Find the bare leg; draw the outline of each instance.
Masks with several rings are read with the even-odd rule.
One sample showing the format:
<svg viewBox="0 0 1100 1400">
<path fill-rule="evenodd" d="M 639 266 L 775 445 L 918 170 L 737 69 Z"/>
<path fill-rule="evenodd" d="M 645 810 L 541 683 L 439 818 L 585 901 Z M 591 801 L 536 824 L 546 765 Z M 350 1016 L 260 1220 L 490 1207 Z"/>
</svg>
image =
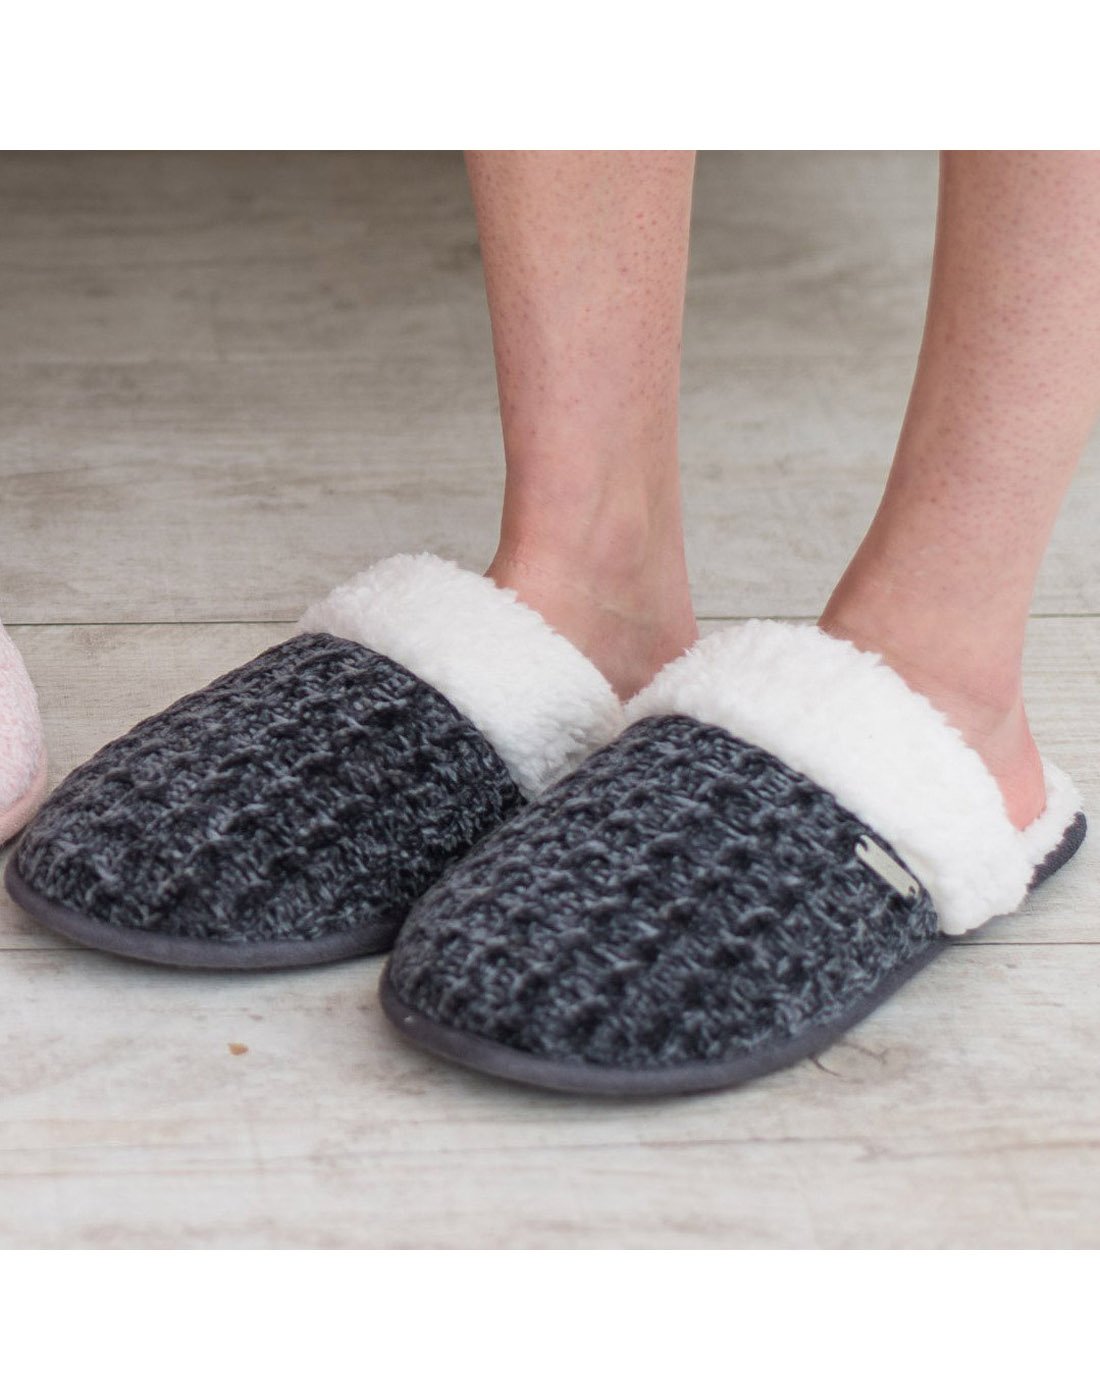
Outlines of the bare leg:
<svg viewBox="0 0 1100 1400">
<path fill-rule="evenodd" d="M 824 612 L 822 627 L 885 656 L 913 687 L 927 694 L 981 753 L 1002 787 L 1010 816 L 1021 828 L 1042 811 L 1045 798 L 1041 767 L 1023 708 L 1020 674 L 1025 628 L 1036 576 L 1063 497 L 1100 405 L 1100 155 L 1092 153 L 953 153 L 943 157 L 939 226 L 926 329 L 910 403 L 886 490 L 874 522 Z"/>
<path fill-rule="evenodd" d="M 680 350 L 694 158 L 691 153 L 579 152 L 468 153 L 467 163 L 477 214 L 493 333 L 507 471 L 500 545 L 488 572 L 500 584 L 510 587 L 590 656 L 624 698 L 643 686 L 661 665 L 691 645 L 696 636 L 682 542 L 677 433 Z"/>
</svg>

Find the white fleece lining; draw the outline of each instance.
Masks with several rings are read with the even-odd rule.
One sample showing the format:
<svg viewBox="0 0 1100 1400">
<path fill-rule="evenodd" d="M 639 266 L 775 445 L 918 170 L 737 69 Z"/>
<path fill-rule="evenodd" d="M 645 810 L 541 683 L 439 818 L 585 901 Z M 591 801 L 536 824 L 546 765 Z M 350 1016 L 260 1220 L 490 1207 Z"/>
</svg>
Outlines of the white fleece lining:
<svg viewBox="0 0 1100 1400">
<path fill-rule="evenodd" d="M 392 556 L 355 577 L 306 612 L 298 626 L 299 632 L 327 632 L 362 644 L 393 659 L 444 694 L 494 747 L 525 797 L 532 797 L 618 733 L 622 726 L 622 707 L 611 686 L 591 661 L 510 591 L 500 588 L 489 579 L 430 554 Z"/>
<path fill-rule="evenodd" d="M 1053 849 L 1081 806 L 1071 780 L 1052 764 L 1045 764 L 1048 801 L 1044 813 L 1022 833 L 1010 822 L 999 787 L 980 757 L 927 699 L 915 692 L 880 658 L 810 626 L 754 620 L 707 636 L 684 656 L 668 665 L 625 709 L 628 724 L 648 715 L 679 713 L 726 728 L 732 735 L 765 749 L 821 785 L 893 845 L 929 891 L 946 934 L 959 935 L 1020 906 L 1035 867 Z"/>
</svg>

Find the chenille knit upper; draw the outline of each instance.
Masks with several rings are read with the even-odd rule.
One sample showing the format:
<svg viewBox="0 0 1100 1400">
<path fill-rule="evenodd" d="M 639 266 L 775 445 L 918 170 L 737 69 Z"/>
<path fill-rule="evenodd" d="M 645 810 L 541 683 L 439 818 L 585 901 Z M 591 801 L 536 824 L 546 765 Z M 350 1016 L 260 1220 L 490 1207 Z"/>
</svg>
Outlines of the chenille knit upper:
<svg viewBox="0 0 1100 1400">
<path fill-rule="evenodd" d="M 141 723 L 68 776 L 44 807 L 17 850 L 18 872 L 33 892 L 68 909 L 124 929 L 221 941 L 316 940 L 362 928 L 389 927 L 391 939 L 411 902 L 481 835 L 497 824 L 522 800 L 502 761 L 477 730 L 445 697 L 393 661 L 356 643 L 316 632 L 295 637 Z"/>
<path fill-rule="evenodd" d="M 908 899 L 855 855 L 861 837 L 896 853 L 822 788 L 764 751 L 714 726 L 674 716 L 642 720 L 481 843 L 417 904 L 399 936 L 387 974 L 399 1002 L 438 1023 L 534 1055 L 601 1066 L 641 1069 L 723 1060 L 794 1037 L 835 1018 L 940 937 L 935 909 L 923 888 Z"/>
</svg>

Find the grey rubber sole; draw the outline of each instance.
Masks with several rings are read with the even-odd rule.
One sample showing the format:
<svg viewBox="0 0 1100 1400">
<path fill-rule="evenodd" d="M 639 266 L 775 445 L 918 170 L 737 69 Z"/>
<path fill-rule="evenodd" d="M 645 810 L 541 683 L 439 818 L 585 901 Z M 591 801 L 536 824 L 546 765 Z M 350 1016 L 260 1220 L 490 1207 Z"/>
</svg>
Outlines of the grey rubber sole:
<svg viewBox="0 0 1100 1400">
<path fill-rule="evenodd" d="M 391 948 L 400 926 L 401 919 L 381 921 L 353 932 L 316 939 L 270 942 L 231 942 L 166 935 L 115 927 L 42 898 L 26 885 L 11 859 L 5 870 L 5 885 L 12 900 L 45 927 L 82 946 L 139 961 L 182 969 L 244 971 L 261 971 L 301 968 L 383 953 Z"/>
<path fill-rule="evenodd" d="M 380 986 L 380 1001 L 385 1014 L 403 1035 L 436 1055 L 472 1069 L 521 1084 L 559 1092 L 606 1097 L 644 1097 L 677 1096 L 726 1089 L 787 1067 L 825 1050 L 846 1031 L 865 1018 L 952 942 L 944 937 L 878 984 L 872 995 L 846 1008 L 843 1015 L 778 1045 L 725 1060 L 649 1069 L 633 1069 L 551 1059 L 509 1048 L 484 1038 L 441 1026 L 402 1004 L 385 973 Z"/>
<path fill-rule="evenodd" d="M 943 936 L 880 981 L 869 996 L 850 1004 L 841 1014 L 785 1041 L 720 1061 L 704 1061 L 668 1067 L 635 1069 L 553 1059 L 510 1048 L 478 1035 L 443 1026 L 402 1003 L 391 985 L 387 968 L 380 985 L 380 1003 L 385 1014 L 402 1035 L 433 1054 L 470 1069 L 524 1085 L 564 1093 L 615 1098 L 677 1096 L 727 1089 L 785 1068 L 823 1052 L 852 1027 L 864 1020 L 957 939 Z M 1064 865 L 1079 849 L 1087 829 L 1084 813 L 1079 813 L 1059 842 L 1036 869 L 1030 888 L 1035 889 Z"/>
</svg>

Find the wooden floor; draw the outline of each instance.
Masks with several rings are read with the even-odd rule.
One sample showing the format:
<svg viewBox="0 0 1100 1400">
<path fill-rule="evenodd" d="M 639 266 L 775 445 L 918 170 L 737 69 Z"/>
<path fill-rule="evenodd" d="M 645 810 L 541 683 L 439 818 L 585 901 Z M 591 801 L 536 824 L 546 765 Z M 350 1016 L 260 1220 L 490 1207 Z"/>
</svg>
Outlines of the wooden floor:
<svg viewBox="0 0 1100 1400">
<path fill-rule="evenodd" d="M 1096 841 L 1022 913 L 959 945 L 827 1055 L 735 1093 L 651 1105 L 590 1103 L 518 1091 L 439 1064 L 394 1041 L 377 1010 L 375 962 L 276 976 L 179 975 L 80 951 L 41 931 L 0 896 L 0 1244 L 9 1246 L 326 1247 L 1100 1246 L 1100 939 Z M 209 156 L 0 156 L 0 605 L 41 691 L 55 780 L 137 719 L 278 640 L 311 598 L 383 553 L 422 547 L 482 565 L 494 541 L 501 468 L 491 357 L 474 233 L 459 160 L 449 155 Z M 698 608 L 708 621 L 747 615 L 813 617 L 873 510 L 899 424 L 919 336 L 932 229 L 935 169 L 929 156 L 705 156 L 700 163 L 685 353 L 684 450 L 689 539 Z M 1059 527 L 1037 597 L 1028 664 L 1030 705 L 1043 747 L 1074 774 L 1094 809 L 1100 793 L 1100 452 L 1093 448 Z"/>
</svg>

